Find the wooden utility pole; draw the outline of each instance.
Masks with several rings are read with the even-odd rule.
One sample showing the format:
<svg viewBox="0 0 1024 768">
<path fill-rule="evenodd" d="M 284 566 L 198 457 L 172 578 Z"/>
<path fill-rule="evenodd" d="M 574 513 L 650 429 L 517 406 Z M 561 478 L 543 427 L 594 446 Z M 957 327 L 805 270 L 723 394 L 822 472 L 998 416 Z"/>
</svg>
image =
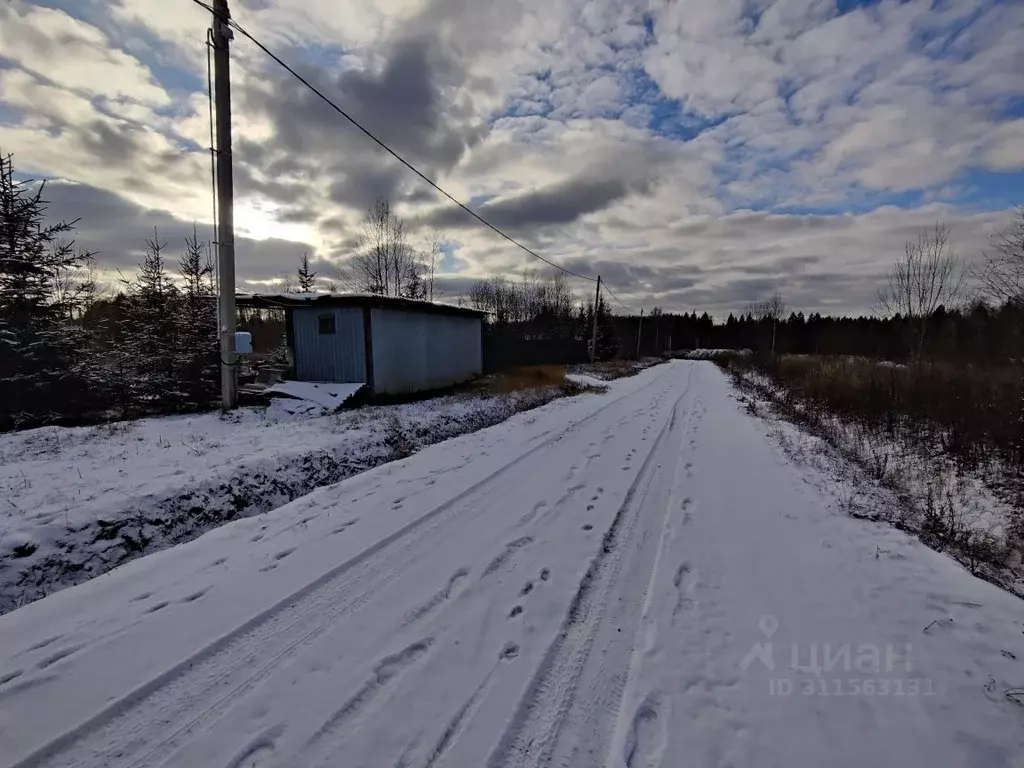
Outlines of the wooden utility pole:
<svg viewBox="0 0 1024 768">
<path fill-rule="evenodd" d="M 233 210 L 233 173 L 232 168 L 230 67 L 229 43 L 234 37 L 229 25 L 228 0 L 213 0 L 213 25 L 216 126 L 216 169 L 218 216 L 218 240 L 220 344 L 222 409 L 229 410 L 237 406 L 237 381 L 235 361 L 235 335 L 236 324 Z"/>
<path fill-rule="evenodd" d="M 596 349 L 598 318 L 598 309 L 600 297 L 601 281 L 600 274 L 597 279 L 597 283 L 594 306 L 592 329 L 591 349 L 590 358 L 591 362 L 596 361 Z"/>
<path fill-rule="evenodd" d="M 643 313 L 643 309 L 641 307 L 638 326 L 637 339 L 637 347 L 636 354 L 638 361 L 640 358 L 641 335 L 642 327 Z"/>
</svg>

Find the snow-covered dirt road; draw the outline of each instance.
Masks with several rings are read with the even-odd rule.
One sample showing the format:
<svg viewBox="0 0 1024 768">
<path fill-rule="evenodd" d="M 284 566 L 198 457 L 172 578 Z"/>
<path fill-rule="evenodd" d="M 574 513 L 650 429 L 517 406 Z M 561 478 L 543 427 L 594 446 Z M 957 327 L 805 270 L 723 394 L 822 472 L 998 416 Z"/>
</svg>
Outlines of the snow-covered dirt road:
<svg viewBox="0 0 1024 768">
<path fill-rule="evenodd" d="M 678 361 L 614 383 L 607 394 L 562 400 L 315 492 L 269 514 L 224 526 L 190 543 L 145 558 L 0 618 L 0 766 L 359 767 L 652 766 L 1019 766 L 1024 764 L 1024 709 L 1013 690 L 1024 685 L 1024 604 L 898 531 L 843 515 L 804 468 L 793 465 L 737 403 L 724 376 L 711 364 Z"/>
</svg>

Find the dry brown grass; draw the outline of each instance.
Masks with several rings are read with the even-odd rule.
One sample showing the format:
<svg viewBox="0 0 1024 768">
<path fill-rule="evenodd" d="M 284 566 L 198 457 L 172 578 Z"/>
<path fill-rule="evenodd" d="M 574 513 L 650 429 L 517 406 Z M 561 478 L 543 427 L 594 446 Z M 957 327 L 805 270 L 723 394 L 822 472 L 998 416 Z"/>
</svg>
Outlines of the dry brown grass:
<svg viewBox="0 0 1024 768">
<path fill-rule="evenodd" d="M 517 367 L 479 380 L 480 390 L 495 394 L 502 394 L 520 390 L 550 387 L 561 387 L 566 386 L 565 367 L 558 365 L 538 365 Z"/>
</svg>

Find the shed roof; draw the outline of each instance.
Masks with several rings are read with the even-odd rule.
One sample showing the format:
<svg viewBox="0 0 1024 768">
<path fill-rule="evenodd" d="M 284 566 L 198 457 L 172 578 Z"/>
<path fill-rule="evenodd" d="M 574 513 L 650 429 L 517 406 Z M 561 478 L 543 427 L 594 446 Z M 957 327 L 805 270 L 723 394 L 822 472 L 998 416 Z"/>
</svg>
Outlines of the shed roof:
<svg viewBox="0 0 1024 768">
<path fill-rule="evenodd" d="M 483 318 L 487 313 L 474 309 L 447 304 L 426 301 L 366 294 L 278 293 L 237 293 L 236 300 L 237 305 L 261 308 L 280 308 L 291 309 L 307 307 L 327 308 L 342 307 L 364 307 L 403 310 L 413 312 L 476 317 Z"/>
</svg>

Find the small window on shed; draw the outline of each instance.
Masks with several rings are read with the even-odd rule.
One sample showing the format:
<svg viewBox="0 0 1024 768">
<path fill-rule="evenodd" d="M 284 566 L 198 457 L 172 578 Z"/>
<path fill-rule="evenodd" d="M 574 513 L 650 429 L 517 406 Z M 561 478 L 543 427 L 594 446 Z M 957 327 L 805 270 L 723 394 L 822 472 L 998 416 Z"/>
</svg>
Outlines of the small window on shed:
<svg viewBox="0 0 1024 768">
<path fill-rule="evenodd" d="M 318 316 L 318 333 L 322 335 L 332 335 L 336 333 L 335 322 L 335 316 L 332 314 L 322 314 Z"/>
</svg>

